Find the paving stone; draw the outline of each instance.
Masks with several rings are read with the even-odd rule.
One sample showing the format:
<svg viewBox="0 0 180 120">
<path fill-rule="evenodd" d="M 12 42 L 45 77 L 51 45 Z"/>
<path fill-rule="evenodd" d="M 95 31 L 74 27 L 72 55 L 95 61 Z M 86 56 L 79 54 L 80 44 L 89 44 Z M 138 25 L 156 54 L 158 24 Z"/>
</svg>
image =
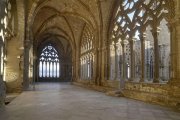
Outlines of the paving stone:
<svg viewBox="0 0 180 120">
<path fill-rule="evenodd" d="M 5 108 L 0 110 L 0 120 L 180 120 L 180 113 L 174 111 L 168 108 L 156 105 L 153 105 L 139 101 L 121 97 L 119 98 L 117 97 L 107 96 L 103 93 L 90 90 L 76 86 L 71 85 L 62 83 L 62 84 L 55 83 L 53 84 L 40 84 L 36 85 L 36 91 L 30 91 L 24 92 L 16 98 L 9 104 Z"/>
</svg>

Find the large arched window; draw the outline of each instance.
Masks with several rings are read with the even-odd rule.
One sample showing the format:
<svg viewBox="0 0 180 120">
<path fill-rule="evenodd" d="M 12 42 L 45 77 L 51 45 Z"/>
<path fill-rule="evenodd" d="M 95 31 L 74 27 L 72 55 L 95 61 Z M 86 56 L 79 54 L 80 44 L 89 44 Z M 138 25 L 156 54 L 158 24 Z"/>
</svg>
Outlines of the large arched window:
<svg viewBox="0 0 180 120">
<path fill-rule="evenodd" d="M 42 50 L 40 54 L 39 61 L 39 77 L 42 78 L 59 78 L 60 76 L 60 65 L 59 56 L 57 50 L 50 44 L 46 46 L 42 49 Z"/>
<path fill-rule="evenodd" d="M 134 81 L 159 82 L 167 81 L 170 77 L 170 49 L 171 33 L 169 29 L 170 25 L 170 21 L 174 14 L 174 5 L 173 1 L 169 0 L 122 0 L 118 2 L 119 6 L 118 6 L 116 11 L 114 12 L 113 23 L 110 30 L 110 36 L 109 40 L 110 46 L 109 52 L 111 57 L 110 58 L 110 79 L 118 79 L 117 75 L 120 73 L 123 73 L 123 79 Z M 119 40 L 121 44 L 117 46 L 123 48 L 119 50 L 121 50 L 122 54 L 119 59 L 115 58 L 118 56 L 116 51 L 118 50 L 116 46 Z M 123 65 L 118 66 L 120 60 L 122 60 Z M 121 72 L 117 71 L 121 69 Z"/>
</svg>

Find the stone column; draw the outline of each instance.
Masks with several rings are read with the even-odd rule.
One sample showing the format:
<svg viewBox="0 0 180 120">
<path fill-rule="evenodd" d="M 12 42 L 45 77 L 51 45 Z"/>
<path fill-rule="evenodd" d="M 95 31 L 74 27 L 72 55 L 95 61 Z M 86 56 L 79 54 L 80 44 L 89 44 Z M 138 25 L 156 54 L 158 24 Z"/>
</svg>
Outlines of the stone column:
<svg viewBox="0 0 180 120">
<path fill-rule="evenodd" d="M 83 58 L 83 81 L 85 78 L 85 58 Z"/>
<path fill-rule="evenodd" d="M 82 67 L 81 52 L 81 48 L 79 45 L 76 50 L 72 52 L 73 56 L 72 54 L 72 58 L 74 62 L 72 63 L 74 63 L 73 66 L 72 81 L 75 82 L 78 80 L 80 80 L 82 77 L 81 70 L 82 72 Z M 76 48 L 71 48 L 74 49 Z"/>
<path fill-rule="evenodd" d="M 88 79 L 91 80 L 91 56 L 89 56 L 88 64 L 89 66 L 88 71 L 89 69 L 89 74 Z"/>
<path fill-rule="evenodd" d="M 92 57 L 91 64 L 92 65 L 91 72 L 91 79 L 94 80 L 94 76 L 93 78 L 94 74 L 94 70 L 93 72 L 94 68 L 94 57 L 92 53 Z M 94 82 L 93 80 L 92 82 Z"/>
<path fill-rule="evenodd" d="M 82 71 L 82 59 L 80 59 L 80 79 L 82 79 L 83 72 Z"/>
<path fill-rule="evenodd" d="M 115 50 L 117 48 L 115 47 L 115 43 L 113 42 L 111 46 L 111 55 L 110 56 L 111 57 L 111 77 L 110 78 L 111 78 L 111 80 L 114 80 L 115 79 L 115 75 L 116 75 L 116 69 L 115 68 L 116 68 L 115 62 L 116 63 L 116 60 L 115 60 L 116 58 L 115 57 L 116 57 L 116 50 Z M 112 56 L 111 56 L 112 55 Z"/>
<path fill-rule="evenodd" d="M 87 57 L 85 60 L 85 79 L 87 80 L 88 79 L 87 76 L 87 71 L 88 71 L 87 67 L 88 63 L 87 62 Z"/>
<path fill-rule="evenodd" d="M 115 50 L 114 48 L 114 66 L 115 64 L 114 71 L 114 80 L 117 80 L 117 76 L 118 68 L 118 64 L 117 57 L 118 59 L 117 47 L 117 43 L 115 43 L 114 46 Z"/>
<path fill-rule="evenodd" d="M 126 65 L 125 60 L 125 49 L 124 51 L 125 47 L 124 49 L 125 45 L 123 44 L 125 44 L 123 40 L 121 44 L 122 48 L 122 62 L 123 66 L 122 71 L 122 77 L 120 81 L 120 89 L 123 89 L 125 84 L 126 74 L 125 69 Z"/>
<path fill-rule="evenodd" d="M 174 4 L 176 4 L 175 9 L 175 18 L 173 19 L 171 24 L 172 28 L 172 33 L 171 48 L 171 64 L 172 62 L 171 68 L 172 72 L 171 73 L 172 80 L 169 82 L 175 85 L 179 85 L 180 87 L 180 2 L 179 0 L 175 0 L 176 3 Z"/>
<path fill-rule="evenodd" d="M 81 66 L 82 70 L 81 68 L 82 75 L 81 80 L 85 79 L 84 78 L 84 71 L 83 73 L 84 69 L 84 65 L 83 67 L 84 63 L 84 59 L 82 57 L 82 65 Z"/>
<path fill-rule="evenodd" d="M 104 47 L 102 49 L 102 65 L 101 69 L 102 73 L 101 71 L 102 75 L 101 73 L 102 76 L 101 81 L 102 79 L 102 83 L 106 83 L 105 82 L 107 79 L 108 73 L 107 68 L 107 64 L 108 66 L 107 60 L 109 56 L 108 52 L 108 48 L 105 44 Z M 107 57 L 107 55 L 108 55 L 108 56 Z"/>
<path fill-rule="evenodd" d="M 130 52 L 131 58 L 131 69 L 130 73 L 131 73 L 130 81 L 133 81 L 135 77 L 134 76 L 134 70 L 135 72 L 134 66 L 135 68 L 134 59 L 134 38 L 131 38 L 129 42 L 130 42 L 130 50 L 131 54 Z"/>
<path fill-rule="evenodd" d="M 116 79 L 119 80 L 120 78 L 120 66 L 121 68 L 120 63 L 120 50 L 121 52 L 120 48 L 121 44 L 119 40 L 116 44 L 117 50 L 116 48 L 117 53 L 116 51 L 117 56 L 116 61 L 117 62 L 116 67 L 117 65 L 116 74 L 117 74 Z"/>
<path fill-rule="evenodd" d="M 110 61 L 109 62 L 110 53 L 110 49 L 108 45 L 105 47 L 105 54 L 104 54 L 106 62 L 105 60 L 105 64 L 104 72 L 105 76 L 104 74 L 105 80 L 108 80 L 110 77 L 110 69 L 109 65 Z"/>
<path fill-rule="evenodd" d="M 37 74 L 36 72 L 37 68 L 36 70 L 37 66 L 37 57 L 33 48 L 33 90 L 35 90 L 35 81 L 38 81 L 39 76 L 38 78 L 39 73 Z M 41 67 L 42 71 L 42 78 L 43 76 L 43 63 L 42 61 L 42 67 L 41 65 L 42 69 Z"/>
<path fill-rule="evenodd" d="M 4 105 L 5 101 L 5 96 L 6 92 L 5 85 L 3 81 L 3 77 L 4 76 L 0 75 L 0 107 Z"/>
<path fill-rule="evenodd" d="M 23 82 L 23 86 L 24 90 L 27 90 L 29 87 L 29 76 L 28 78 L 29 72 L 29 52 L 30 40 L 25 40 L 24 47 L 24 69 L 23 73 L 24 71 Z"/>
<path fill-rule="evenodd" d="M 97 70 L 98 70 L 98 51 L 96 47 L 93 51 L 94 53 L 94 57 L 93 61 L 94 59 L 93 72 L 93 76 L 94 82 L 97 86 L 98 84 L 98 74 L 99 74 Z"/>
<path fill-rule="evenodd" d="M 174 106 L 178 109 L 180 110 L 179 102 L 180 100 L 180 1 L 178 0 L 174 0 L 175 2 L 175 18 L 173 19 L 172 20 L 170 24 L 171 36 L 171 78 L 169 82 L 170 87 L 168 93 L 169 91 L 169 98 L 170 104 Z"/>
<path fill-rule="evenodd" d="M 145 34 L 142 33 L 144 32 L 142 32 L 139 37 L 140 37 L 141 43 L 141 71 L 142 69 L 141 74 L 142 74 L 141 77 L 140 82 L 144 82 L 145 80 Z"/>
<path fill-rule="evenodd" d="M 156 27 L 154 27 L 152 31 L 152 33 L 154 40 L 154 77 L 153 82 L 155 83 L 159 83 L 159 53 L 158 38 L 158 28 Z"/>
</svg>

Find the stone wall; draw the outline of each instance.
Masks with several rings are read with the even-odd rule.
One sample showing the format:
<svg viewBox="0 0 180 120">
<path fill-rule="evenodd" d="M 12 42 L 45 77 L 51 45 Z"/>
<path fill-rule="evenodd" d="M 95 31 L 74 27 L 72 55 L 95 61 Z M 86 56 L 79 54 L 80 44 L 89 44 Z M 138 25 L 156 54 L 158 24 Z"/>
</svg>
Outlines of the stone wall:
<svg viewBox="0 0 180 120">
<path fill-rule="evenodd" d="M 0 76 L 0 107 L 4 105 L 5 100 L 5 96 L 6 92 L 5 85 L 2 79 L 2 76 Z"/>
<path fill-rule="evenodd" d="M 22 81 L 20 73 L 20 59 L 16 58 L 21 55 L 21 51 L 17 48 L 19 48 L 17 42 L 18 41 L 17 38 L 14 38 L 12 39 L 8 42 L 7 49 L 8 53 L 7 56 L 6 71 L 6 75 L 5 79 L 7 86 L 7 91 L 8 93 L 17 92 L 21 92 L 22 90 Z"/>
<path fill-rule="evenodd" d="M 6 71 L 5 79 L 7 87 L 7 91 L 8 93 L 12 93 L 21 92 L 22 90 L 22 83 L 23 71 L 21 67 L 23 63 L 20 58 L 23 54 L 23 45 L 25 30 L 24 25 L 25 27 L 25 19 L 24 4 L 23 0 L 16 0 L 15 4 L 13 4 L 16 9 L 17 10 L 12 12 L 15 12 L 12 14 L 15 14 L 14 19 L 17 24 L 15 27 L 15 30 L 17 31 L 11 31 L 15 33 L 15 35 L 11 38 L 8 41 L 6 46 L 7 56 L 7 60 L 5 69 Z"/>
<path fill-rule="evenodd" d="M 167 84 L 161 84 L 151 83 L 153 84 L 149 83 L 140 83 L 126 82 L 125 84 L 124 95 L 127 97 L 140 100 L 152 103 L 155 103 L 163 105 L 168 105 L 168 98 L 169 96 L 168 97 L 169 91 L 168 93 L 169 87 L 169 85 Z"/>
</svg>

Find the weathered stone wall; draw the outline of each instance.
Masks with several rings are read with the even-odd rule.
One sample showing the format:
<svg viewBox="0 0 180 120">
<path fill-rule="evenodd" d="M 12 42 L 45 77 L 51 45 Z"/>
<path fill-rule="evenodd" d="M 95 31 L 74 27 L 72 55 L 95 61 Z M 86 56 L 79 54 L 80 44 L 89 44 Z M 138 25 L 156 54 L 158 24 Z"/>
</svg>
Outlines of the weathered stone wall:
<svg viewBox="0 0 180 120">
<path fill-rule="evenodd" d="M 169 91 L 168 93 L 169 87 L 169 85 L 167 84 L 159 84 L 153 83 L 155 84 L 143 83 L 136 83 L 129 82 L 125 83 L 124 95 L 127 97 L 140 100 L 152 103 L 155 103 L 163 105 L 168 105 L 168 101 L 169 95 L 168 97 Z"/>
<path fill-rule="evenodd" d="M 20 72 L 20 59 L 16 58 L 21 54 L 19 49 L 18 49 L 19 47 L 17 43 L 18 40 L 15 38 L 10 40 L 7 46 L 8 55 L 7 56 L 6 71 L 6 75 L 5 79 L 7 86 L 7 91 L 8 93 L 17 92 L 21 92 L 22 88 L 22 80 L 19 78 L 21 77 Z"/>
<path fill-rule="evenodd" d="M 25 35 L 24 31 L 25 19 L 24 20 L 25 15 L 24 10 L 24 4 L 23 0 L 16 0 L 16 4 L 14 4 L 18 6 L 14 6 L 17 8 L 17 11 L 14 11 L 17 16 L 14 17 L 18 17 L 17 18 L 15 22 L 17 22 L 17 26 L 15 26 L 17 30 L 12 32 L 16 33 L 15 36 L 14 36 L 8 41 L 7 46 L 7 61 L 5 71 L 6 69 L 6 75 L 5 79 L 7 87 L 7 92 L 11 93 L 14 92 L 21 92 L 22 90 L 22 76 L 23 78 L 22 70 L 21 65 L 22 67 L 22 62 L 20 58 L 23 54 L 23 49 L 24 33 Z"/>
<path fill-rule="evenodd" d="M 120 87 L 120 80 L 105 80 L 107 81 L 103 81 L 102 84 L 102 85 L 107 87 L 119 89 Z"/>
<path fill-rule="evenodd" d="M 6 92 L 5 85 L 2 79 L 2 76 L 0 76 L 0 107 L 4 105 Z"/>
</svg>

